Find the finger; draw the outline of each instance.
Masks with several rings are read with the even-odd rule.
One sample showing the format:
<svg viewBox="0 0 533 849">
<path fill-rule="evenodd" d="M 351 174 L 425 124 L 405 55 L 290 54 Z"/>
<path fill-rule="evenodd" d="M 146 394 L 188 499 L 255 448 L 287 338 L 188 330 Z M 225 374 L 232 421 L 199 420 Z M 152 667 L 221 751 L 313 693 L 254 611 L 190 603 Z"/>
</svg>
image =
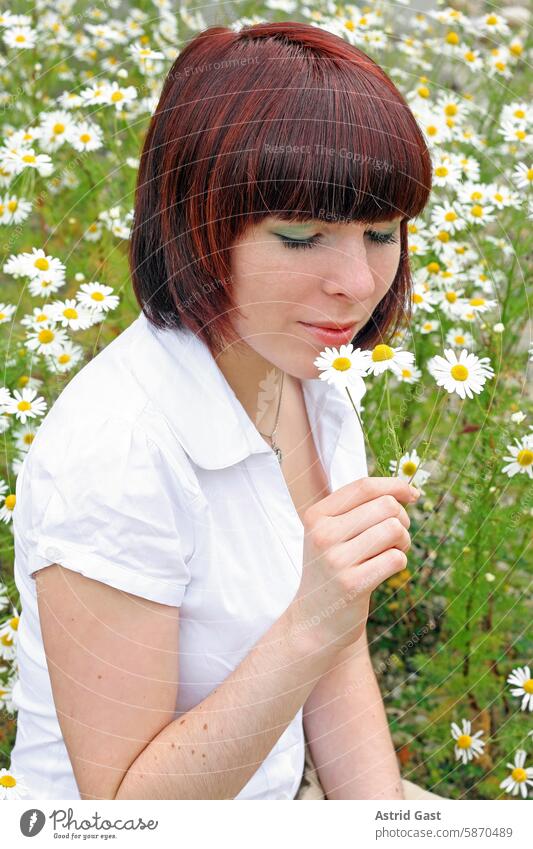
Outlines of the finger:
<svg viewBox="0 0 533 849">
<path fill-rule="evenodd" d="M 332 545 L 352 539 L 388 518 L 397 518 L 408 531 L 410 524 L 410 519 L 406 510 L 394 496 L 387 494 L 359 506 L 350 511 L 339 516 L 325 517 L 321 526 L 321 534 L 324 538 L 328 547 Z"/>
<path fill-rule="evenodd" d="M 407 563 L 407 554 L 397 548 L 391 548 L 368 560 L 353 569 L 353 579 L 352 590 L 354 593 L 362 595 L 373 591 L 382 583 L 405 568 Z"/>
<path fill-rule="evenodd" d="M 410 548 L 411 542 L 409 533 L 397 518 L 389 518 L 368 529 L 355 538 L 340 544 L 336 549 L 336 560 L 342 568 L 352 565 L 357 565 L 393 547 L 403 550 Z"/>
<path fill-rule="evenodd" d="M 405 481 L 397 477 L 366 477 L 351 482 L 339 488 L 309 508 L 310 512 L 316 515 L 326 515 L 331 516 L 340 515 L 382 495 L 390 494 L 403 503 L 408 503 L 417 500 L 416 490 Z"/>
</svg>

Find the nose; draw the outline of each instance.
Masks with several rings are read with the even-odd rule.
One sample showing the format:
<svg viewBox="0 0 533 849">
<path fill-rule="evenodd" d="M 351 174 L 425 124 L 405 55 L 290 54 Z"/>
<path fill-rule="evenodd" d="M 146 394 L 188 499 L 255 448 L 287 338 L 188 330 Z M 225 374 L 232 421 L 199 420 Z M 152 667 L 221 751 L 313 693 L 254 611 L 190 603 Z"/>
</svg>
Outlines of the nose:
<svg viewBox="0 0 533 849">
<path fill-rule="evenodd" d="M 368 300 L 375 294 L 376 288 L 373 271 L 368 261 L 367 253 L 363 232 L 348 235 L 339 243 L 337 247 L 329 252 L 327 270 L 323 280 L 324 291 L 329 295 L 342 297 L 354 302 L 360 302 Z"/>
</svg>

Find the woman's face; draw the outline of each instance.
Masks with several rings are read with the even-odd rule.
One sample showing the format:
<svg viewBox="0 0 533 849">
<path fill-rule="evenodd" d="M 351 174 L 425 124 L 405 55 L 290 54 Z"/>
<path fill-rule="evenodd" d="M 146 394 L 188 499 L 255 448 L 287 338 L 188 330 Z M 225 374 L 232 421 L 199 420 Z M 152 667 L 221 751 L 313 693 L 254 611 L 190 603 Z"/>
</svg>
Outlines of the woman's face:
<svg viewBox="0 0 533 849">
<path fill-rule="evenodd" d="M 248 229 L 232 247 L 233 297 L 243 316 L 232 313 L 233 325 L 243 341 L 265 359 L 284 371 L 301 379 L 318 377 L 314 361 L 325 346 L 338 347 L 335 343 L 321 341 L 301 323 L 319 324 L 356 325 L 351 339 L 369 319 L 373 311 L 392 285 L 400 260 L 400 224 L 402 216 L 398 215 L 394 220 L 372 224 L 334 222 L 318 219 L 304 223 L 298 222 L 291 223 L 269 216 Z"/>
</svg>

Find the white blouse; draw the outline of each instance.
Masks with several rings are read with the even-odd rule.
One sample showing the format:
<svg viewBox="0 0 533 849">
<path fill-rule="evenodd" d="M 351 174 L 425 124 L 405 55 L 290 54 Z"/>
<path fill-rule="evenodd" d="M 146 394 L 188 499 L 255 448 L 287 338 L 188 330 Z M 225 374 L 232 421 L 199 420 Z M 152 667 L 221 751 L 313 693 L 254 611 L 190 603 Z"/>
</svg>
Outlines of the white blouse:
<svg viewBox="0 0 533 849">
<path fill-rule="evenodd" d="M 295 597 L 302 575 L 303 527 L 274 452 L 261 437 L 204 342 L 189 330 L 157 330 L 141 312 L 135 321 L 71 379 L 42 422 L 17 478 L 14 516 L 15 576 L 22 607 L 17 644 L 19 676 L 12 695 L 18 712 L 17 734 L 10 768 L 25 778 L 31 799 L 80 799 L 79 792 L 56 714 L 39 621 L 34 572 L 54 562 L 126 592 L 180 608 L 179 639 L 180 678 L 175 717 L 196 706 L 234 670 Z M 332 490 L 368 474 L 362 432 L 347 395 L 319 378 L 302 380 L 305 403 L 317 450 Z M 236 799 L 293 799 L 301 782 L 304 760 L 303 711 L 301 707 L 262 764 L 239 793 Z"/>
</svg>

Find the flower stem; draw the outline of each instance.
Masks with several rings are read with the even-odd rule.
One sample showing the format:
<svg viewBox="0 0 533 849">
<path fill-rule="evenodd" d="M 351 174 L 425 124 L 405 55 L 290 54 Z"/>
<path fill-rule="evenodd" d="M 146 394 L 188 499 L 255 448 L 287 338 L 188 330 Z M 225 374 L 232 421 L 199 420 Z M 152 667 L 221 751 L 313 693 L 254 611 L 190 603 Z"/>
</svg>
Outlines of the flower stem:
<svg viewBox="0 0 533 849">
<path fill-rule="evenodd" d="M 350 392 L 348 387 L 346 386 L 346 391 L 353 407 L 360 425 L 363 435 L 363 436 L 366 441 L 371 453 L 373 456 L 376 467 L 380 474 L 384 476 L 388 476 L 381 464 L 371 444 L 370 440 L 367 435 L 358 411 Z"/>
</svg>

